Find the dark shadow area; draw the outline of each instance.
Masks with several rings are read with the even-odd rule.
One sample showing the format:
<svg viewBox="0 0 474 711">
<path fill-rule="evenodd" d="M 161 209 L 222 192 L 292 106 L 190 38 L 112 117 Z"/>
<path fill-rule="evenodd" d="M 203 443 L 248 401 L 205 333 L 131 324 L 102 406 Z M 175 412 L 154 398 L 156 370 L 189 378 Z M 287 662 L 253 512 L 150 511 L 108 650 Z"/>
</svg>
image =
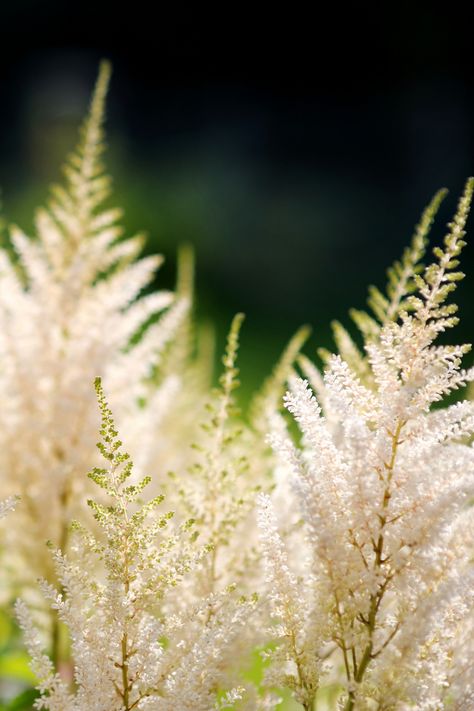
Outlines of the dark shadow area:
<svg viewBox="0 0 474 711">
<path fill-rule="evenodd" d="M 84 2 L 73 9 L 69 4 L 24 2 L 5 6 L 1 55 L 0 174 L 5 216 L 30 229 L 33 206 L 45 198 L 47 185 L 58 177 L 58 166 L 74 142 L 76 128 L 86 108 L 100 57 L 112 59 L 114 71 L 109 107 L 109 167 L 114 176 L 117 202 L 125 207 L 127 229 L 149 232 L 149 249 L 162 251 L 168 259 L 161 283 L 172 284 L 176 249 L 180 242 L 194 243 L 197 252 L 199 313 L 216 321 L 221 335 L 235 310 L 244 310 L 248 317 L 243 336 L 242 366 L 250 384 L 261 378 L 291 333 L 304 321 L 316 328 L 309 350 L 330 340 L 328 324 L 332 318 L 346 319 L 349 306 L 363 306 L 368 283 L 383 284 L 385 268 L 400 255 L 426 202 L 441 185 L 451 189 L 432 236 L 439 241 L 467 176 L 473 173 L 474 95 L 469 23 L 458 16 L 436 15 L 428 5 L 400 3 L 396 13 L 388 8 L 337 4 L 326 16 L 291 11 L 291 16 L 262 11 L 188 9 L 184 4 L 150 8 L 142 4 L 121 9 Z M 474 268 L 472 247 L 467 248 L 462 262 L 468 278 L 459 291 L 463 323 L 458 337 L 468 339 L 473 318 Z"/>
</svg>

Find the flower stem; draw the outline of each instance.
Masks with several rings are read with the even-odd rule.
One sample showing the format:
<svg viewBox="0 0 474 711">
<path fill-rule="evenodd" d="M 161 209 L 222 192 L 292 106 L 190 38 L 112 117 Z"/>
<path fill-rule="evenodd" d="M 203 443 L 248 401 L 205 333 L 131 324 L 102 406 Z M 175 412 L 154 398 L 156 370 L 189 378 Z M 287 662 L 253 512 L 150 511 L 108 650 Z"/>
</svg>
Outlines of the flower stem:
<svg viewBox="0 0 474 711">
<path fill-rule="evenodd" d="M 384 531 L 387 521 L 386 510 L 389 504 L 391 496 L 391 485 L 400 438 L 401 431 L 405 424 L 404 420 L 399 419 L 394 433 L 389 433 L 392 441 L 390 459 L 388 463 L 384 463 L 386 471 L 385 487 L 383 495 L 382 506 L 383 513 L 380 517 L 380 528 L 378 538 L 374 548 L 375 557 L 373 569 L 377 574 L 381 569 L 384 561 L 383 557 L 384 541 Z M 368 639 L 358 667 L 354 672 L 354 680 L 357 684 L 361 683 L 372 658 L 373 650 L 374 635 L 377 624 L 377 616 L 387 585 L 389 578 L 370 596 L 370 604 L 368 617 L 366 621 L 368 633 Z M 350 689 L 344 711 L 353 711 L 355 702 L 355 692 Z"/>
</svg>

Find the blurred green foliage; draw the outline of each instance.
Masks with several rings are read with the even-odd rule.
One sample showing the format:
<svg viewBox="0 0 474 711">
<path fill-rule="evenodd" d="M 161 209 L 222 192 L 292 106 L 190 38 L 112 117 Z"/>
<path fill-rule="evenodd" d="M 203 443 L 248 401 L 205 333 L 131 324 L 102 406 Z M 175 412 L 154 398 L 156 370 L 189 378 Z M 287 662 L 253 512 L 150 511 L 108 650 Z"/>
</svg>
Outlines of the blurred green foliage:
<svg viewBox="0 0 474 711">
<path fill-rule="evenodd" d="M 0 711 L 26 711 L 32 708 L 33 702 L 39 695 L 32 685 L 36 680 L 29 667 L 28 657 L 22 646 L 20 633 L 14 621 L 13 614 L 8 614 L 8 610 L 0 610 Z"/>
</svg>

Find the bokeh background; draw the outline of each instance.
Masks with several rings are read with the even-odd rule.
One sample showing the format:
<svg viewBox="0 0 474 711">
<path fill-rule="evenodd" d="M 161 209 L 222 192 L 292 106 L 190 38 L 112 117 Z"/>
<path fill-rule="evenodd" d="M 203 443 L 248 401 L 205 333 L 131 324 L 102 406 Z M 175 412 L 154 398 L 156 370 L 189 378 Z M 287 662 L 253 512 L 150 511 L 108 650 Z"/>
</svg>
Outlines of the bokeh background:
<svg viewBox="0 0 474 711">
<path fill-rule="evenodd" d="M 400 254 L 424 205 L 439 186 L 451 189 L 432 236 L 439 241 L 467 176 L 474 172 L 474 74 L 472 70 L 470 25 L 454 7 L 439 12 L 425 3 L 397 3 L 397 8 L 361 4 L 263 9 L 228 6 L 213 10 L 179 3 L 149 7 L 139 2 L 123 8 L 85 1 L 80 3 L 28 2 L 3 3 L 0 55 L 0 178 L 4 218 L 30 230 L 34 205 L 45 201 L 48 184 L 58 178 L 62 158 L 74 144 L 101 56 L 113 60 L 114 72 L 108 111 L 108 164 L 115 180 L 116 202 L 125 208 L 127 231 L 145 230 L 149 235 L 148 250 L 164 252 L 167 262 L 158 282 L 173 285 L 177 246 L 186 241 L 196 246 L 198 315 L 215 323 L 221 345 L 230 318 L 237 309 L 248 314 L 242 342 L 242 376 L 246 393 L 259 383 L 293 331 L 304 322 L 315 327 L 307 352 L 330 343 L 329 323 L 334 317 L 348 323 L 347 308 L 364 305 L 368 283 L 384 284 L 384 269 Z M 469 277 L 459 291 L 464 321 L 459 337 L 469 339 L 474 312 L 473 248 L 467 248 L 463 263 Z"/>
</svg>

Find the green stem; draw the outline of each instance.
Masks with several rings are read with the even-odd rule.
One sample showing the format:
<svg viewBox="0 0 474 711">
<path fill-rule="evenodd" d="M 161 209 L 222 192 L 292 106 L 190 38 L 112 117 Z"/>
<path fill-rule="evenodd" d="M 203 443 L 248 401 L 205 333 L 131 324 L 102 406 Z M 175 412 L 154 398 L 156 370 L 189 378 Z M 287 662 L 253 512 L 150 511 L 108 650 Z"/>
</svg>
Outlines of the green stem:
<svg viewBox="0 0 474 711">
<path fill-rule="evenodd" d="M 121 646 L 122 656 L 122 675 L 123 695 L 123 699 L 125 711 L 130 711 L 129 698 L 129 692 L 128 669 L 128 636 L 126 632 L 125 632 L 122 638 Z"/>
<path fill-rule="evenodd" d="M 121 642 L 121 655 L 122 657 L 121 664 L 123 695 L 122 696 L 124 707 L 124 711 L 131 711 L 134 705 L 130 706 L 130 691 L 132 687 L 129 678 L 129 656 L 127 622 L 125 622 L 125 628 Z M 125 596 L 128 597 L 130 590 L 130 567 L 129 544 L 129 519 L 126 502 L 119 487 L 115 484 L 116 495 L 122 508 L 123 521 L 125 525 L 124 546 L 124 576 L 123 581 Z M 112 477 L 115 481 L 115 465 L 112 469 Z"/>
</svg>

